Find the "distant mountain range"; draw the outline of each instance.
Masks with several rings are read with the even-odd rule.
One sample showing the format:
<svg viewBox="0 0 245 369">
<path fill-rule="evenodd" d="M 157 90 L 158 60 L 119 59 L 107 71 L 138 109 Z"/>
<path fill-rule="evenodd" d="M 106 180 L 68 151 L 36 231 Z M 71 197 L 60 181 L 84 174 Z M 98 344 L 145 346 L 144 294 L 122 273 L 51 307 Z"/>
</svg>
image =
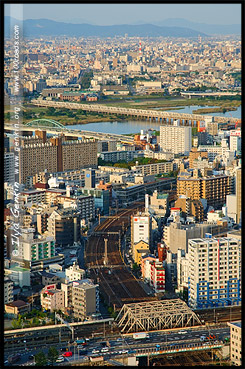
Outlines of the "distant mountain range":
<svg viewBox="0 0 245 369">
<path fill-rule="evenodd" d="M 158 22 L 153 22 L 153 24 L 160 26 L 175 27 L 173 26 L 185 27 L 190 28 L 196 31 L 205 33 L 209 35 L 217 34 L 222 35 L 237 34 L 241 34 L 241 24 L 224 25 L 210 24 L 200 23 L 194 22 L 181 18 L 171 18 Z"/>
<path fill-rule="evenodd" d="M 77 24 L 57 21 L 46 19 L 28 19 L 23 21 L 24 36 L 29 37 L 54 36 L 59 36 L 63 35 L 80 37 L 81 36 L 97 36 L 106 37 L 123 36 L 128 33 L 128 36 L 151 37 L 163 36 L 164 37 L 191 37 L 218 35 L 241 34 L 241 25 L 237 24 L 229 25 L 219 25 L 199 23 L 180 18 L 171 19 L 173 18 L 149 24 L 138 24 L 142 22 L 135 22 L 135 24 L 127 24 L 106 26 L 102 26 L 91 24 L 81 23 Z M 5 37 L 9 37 L 9 31 L 10 17 L 6 16 L 4 20 L 5 30 Z M 16 24 L 21 21 L 15 20 Z"/>
<path fill-rule="evenodd" d="M 77 37 L 96 36 L 105 37 L 124 36 L 126 33 L 128 36 L 149 37 L 155 37 L 159 36 L 168 37 L 191 37 L 206 36 L 205 33 L 191 29 L 187 27 L 169 26 L 171 27 L 160 26 L 151 24 L 131 25 L 124 24 L 120 25 L 102 26 L 87 24 L 75 24 L 55 21 L 47 19 L 28 19 L 23 21 L 23 31 L 25 37 L 57 36 L 63 36 L 61 35 Z M 4 21 L 5 37 L 9 37 L 10 16 L 6 16 Z M 16 20 L 16 24 L 20 22 Z"/>
</svg>

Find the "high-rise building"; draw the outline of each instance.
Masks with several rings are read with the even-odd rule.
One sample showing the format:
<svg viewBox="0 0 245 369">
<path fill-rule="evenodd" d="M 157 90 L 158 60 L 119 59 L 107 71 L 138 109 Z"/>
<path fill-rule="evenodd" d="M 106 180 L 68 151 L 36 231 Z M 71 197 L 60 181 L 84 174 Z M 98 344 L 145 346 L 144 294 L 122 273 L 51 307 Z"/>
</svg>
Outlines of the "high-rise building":
<svg viewBox="0 0 245 369">
<path fill-rule="evenodd" d="M 189 240 L 188 247 L 188 266 L 189 270 L 188 287 L 188 305 L 192 308 L 204 308 L 220 306 L 235 305 L 239 305 L 241 302 L 241 243 L 239 239 L 225 237 L 220 239 L 212 238 L 195 239 Z"/>
<path fill-rule="evenodd" d="M 52 214 L 48 217 L 48 234 L 53 237 L 58 245 L 72 245 L 80 239 L 80 213 L 69 207 L 70 208 L 60 209 L 54 210 Z"/>
<path fill-rule="evenodd" d="M 93 169 L 86 169 L 85 172 L 85 187 L 88 188 L 95 188 L 95 170 Z"/>
<path fill-rule="evenodd" d="M 208 206 L 221 207 L 225 204 L 226 200 L 226 195 L 230 194 L 230 177 L 224 174 L 220 175 L 216 175 L 204 177 L 198 177 L 196 174 L 189 178 L 181 177 L 177 177 L 177 196 L 184 195 L 194 200 L 206 199 Z"/>
<path fill-rule="evenodd" d="M 4 155 L 4 182 L 6 182 L 13 183 L 15 180 L 15 166 L 14 168 L 15 162 L 15 156 L 13 152 L 5 152 Z"/>
<path fill-rule="evenodd" d="M 44 171 L 51 172 L 62 172 L 68 170 L 73 170 L 90 167 L 92 168 L 97 166 L 97 141 L 93 140 L 84 140 L 66 141 L 64 135 L 56 138 L 51 138 L 49 142 L 46 140 L 46 136 L 38 133 L 38 138 L 37 136 L 22 140 L 23 142 L 20 148 L 19 159 L 19 182 L 24 184 L 28 177 Z"/>
<path fill-rule="evenodd" d="M 237 223 L 240 223 L 241 221 L 241 213 L 242 211 L 241 204 L 242 206 L 241 199 L 242 186 L 241 179 L 241 175 L 242 173 L 241 168 L 238 168 L 236 171 L 236 205 L 237 219 Z"/>
<path fill-rule="evenodd" d="M 173 125 L 161 125 L 160 128 L 160 146 L 162 151 L 169 151 L 175 154 L 179 154 L 182 153 L 188 155 L 191 149 L 192 145 L 192 127 Z"/>
</svg>

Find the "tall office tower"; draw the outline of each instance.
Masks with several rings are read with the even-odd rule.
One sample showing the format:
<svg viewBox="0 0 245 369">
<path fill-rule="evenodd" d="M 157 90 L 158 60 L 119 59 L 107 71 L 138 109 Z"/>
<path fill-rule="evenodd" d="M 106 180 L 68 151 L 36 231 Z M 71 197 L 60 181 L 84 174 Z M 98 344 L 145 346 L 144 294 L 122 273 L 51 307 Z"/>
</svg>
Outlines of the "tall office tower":
<svg viewBox="0 0 245 369">
<path fill-rule="evenodd" d="M 188 288 L 188 305 L 192 308 L 203 308 L 232 305 L 237 305 L 241 303 L 241 288 L 240 284 L 241 278 L 241 243 L 239 239 L 226 237 L 217 239 L 215 238 L 191 239 L 188 243 L 188 265 L 189 269 Z"/>
<path fill-rule="evenodd" d="M 139 212 L 139 213 L 134 216 L 131 217 L 131 242 L 132 246 L 142 240 L 148 244 L 149 245 L 151 245 L 151 234 L 152 224 L 151 217 L 148 215 Z"/>
<path fill-rule="evenodd" d="M 85 170 L 85 188 L 95 188 L 95 170 L 93 169 L 89 169 Z"/>
<path fill-rule="evenodd" d="M 4 155 L 4 182 L 13 183 L 15 180 L 14 161 L 15 159 L 14 157 L 14 153 L 12 152 L 5 152 Z"/>
<path fill-rule="evenodd" d="M 242 213 L 241 204 L 241 193 L 242 189 L 241 178 L 241 168 L 238 168 L 236 171 L 236 201 L 237 221 L 238 225 L 241 221 L 241 211 Z"/>
<path fill-rule="evenodd" d="M 179 154 L 182 153 L 188 155 L 191 149 L 192 145 L 192 128 L 190 127 L 181 126 L 175 125 L 174 126 L 170 125 L 163 125 L 161 126 L 160 127 L 160 146 L 162 151 L 170 151 L 175 154 Z"/>
</svg>

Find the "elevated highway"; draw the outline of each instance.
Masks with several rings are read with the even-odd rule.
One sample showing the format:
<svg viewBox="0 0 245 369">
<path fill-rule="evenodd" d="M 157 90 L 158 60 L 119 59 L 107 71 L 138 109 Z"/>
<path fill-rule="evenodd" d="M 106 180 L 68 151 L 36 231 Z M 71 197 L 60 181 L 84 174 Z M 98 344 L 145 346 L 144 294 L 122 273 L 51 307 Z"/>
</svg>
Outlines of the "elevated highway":
<svg viewBox="0 0 245 369">
<path fill-rule="evenodd" d="M 77 109 L 93 112 L 124 115 L 136 117 L 145 120 L 156 121 L 162 124 L 166 123 L 170 124 L 174 122 L 172 121 L 178 119 L 180 120 L 180 125 L 187 125 L 196 126 L 197 121 L 202 121 L 209 116 L 205 115 L 195 114 L 191 114 L 175 112 L 158 111 L 152 110 L 127 108 L 96 104 L 84 104 L 67 102 L 63 102 L 40 100 L 36 99 L 31 101 L 31 104 L 38 106 L 42 106 L 58 108 Z M 236 124 L 237 118 L 217 116 L 211 116 L 215 122 L 224 123 L 230 122 Z"/>
<path fill-rule="evenodd" d="M 68 126 L 64 126 L 63 128 L 59 127 L 49 127 L 44 125 L 34 126 L 29 125 L 29 126 L 22 124 L 23 125 L 19 125 L 19 131 L 28 132 L 30 131 L 35 132 L 35 130 L 40 129 L 44 130 L 49 134 L 56 134 L 63 133 L 67 136 L 78 138 L 94 138 L 100 140 L 104 140 L 113 141 L 117 140 L 122 142 L 123 143 L 127 143 L 132 144 L 134 140 L 134 138 L 130 136 L 126 136 L 118 134 L 105 133 L 101 132 L 97 132 L 75 129 L 69 129 Z M 4 127 L 5 131 L 12 131 L 13 129 L 13 125 L 8 123 L 5 123 Z"/>
</svg>

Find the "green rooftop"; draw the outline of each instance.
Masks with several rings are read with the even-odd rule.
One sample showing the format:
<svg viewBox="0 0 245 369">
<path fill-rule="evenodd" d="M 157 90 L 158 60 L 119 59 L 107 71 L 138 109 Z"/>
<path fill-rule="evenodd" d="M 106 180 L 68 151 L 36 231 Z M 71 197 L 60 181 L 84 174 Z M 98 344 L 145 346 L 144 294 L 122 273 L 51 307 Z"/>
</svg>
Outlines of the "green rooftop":
<svg viewBox="0 0 245 369">
<path fill-rule="evenodd" d="M 157 197 L 157 199 L 167 199 L 169 195 L 170 194 L 158 194 Z"/>
</svg>

